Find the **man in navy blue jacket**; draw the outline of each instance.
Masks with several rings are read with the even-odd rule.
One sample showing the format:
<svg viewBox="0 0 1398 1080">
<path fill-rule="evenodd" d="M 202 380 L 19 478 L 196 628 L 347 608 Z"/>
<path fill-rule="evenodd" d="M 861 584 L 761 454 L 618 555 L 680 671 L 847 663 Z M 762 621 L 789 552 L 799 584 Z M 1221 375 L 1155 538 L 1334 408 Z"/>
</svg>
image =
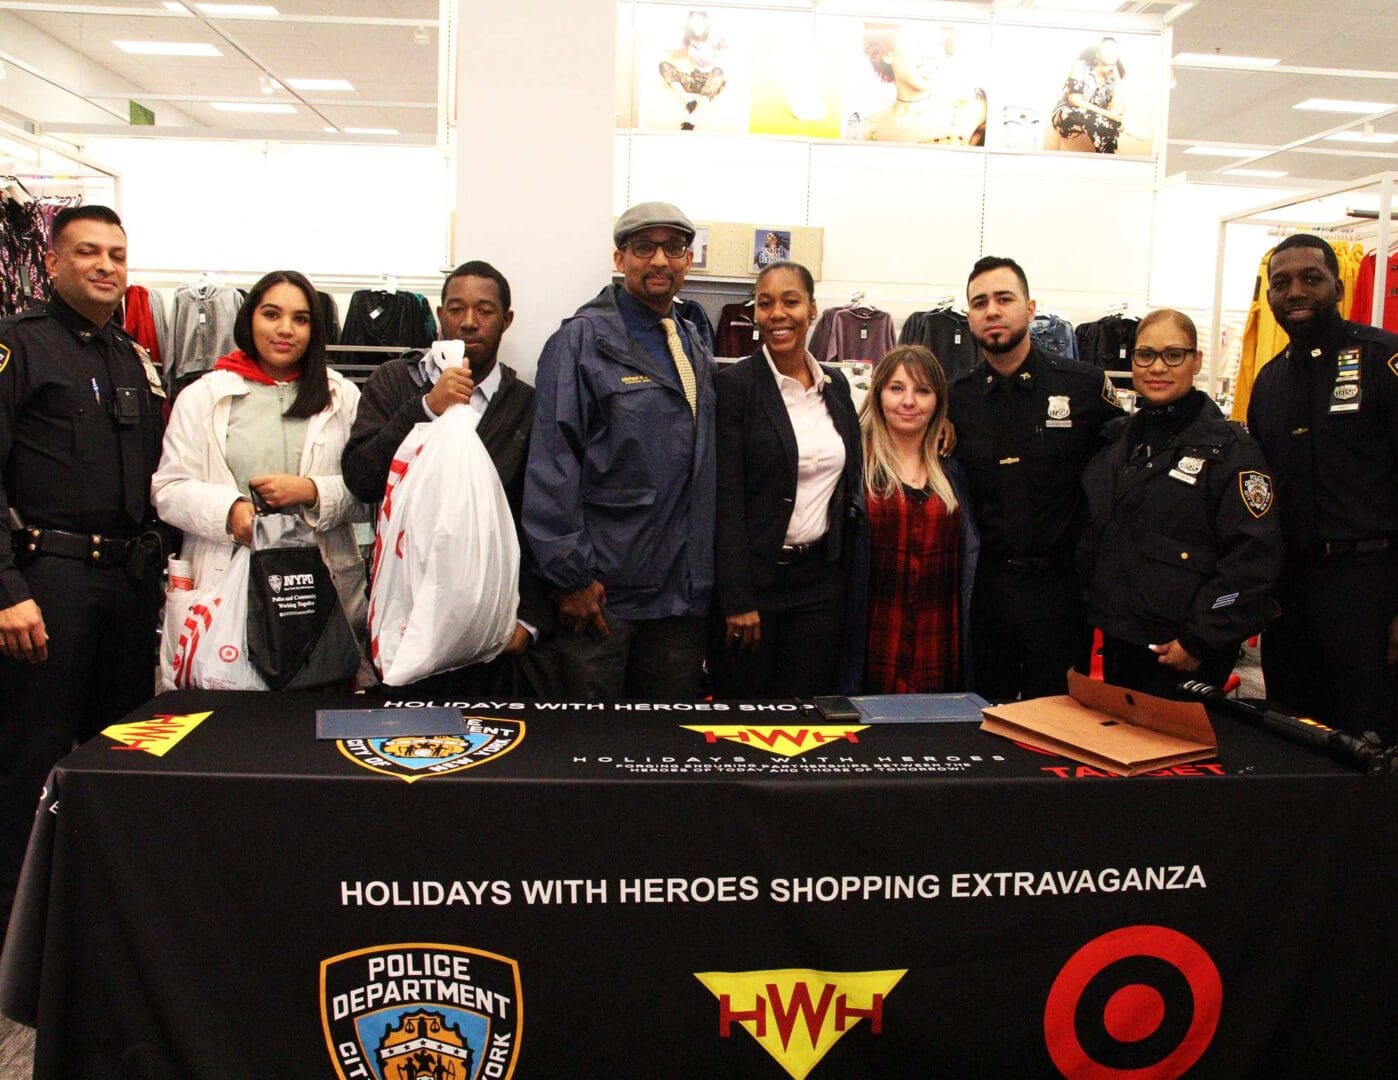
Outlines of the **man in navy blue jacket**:
<svg viewBox="0 0 1398 1080">
<path fill-rule="evenodd" d="M 694 325 L 679 315 L 674 301 L 690 266 L 694 225 L 670 203 L 650 202 L 631 207 L 616 223 L 614 263 L 624 282 L 607 286 L 555 332 L 546 344 L 538 366 L 534 431 L 526 472 L 523 525 L 543 578 L 557 591 L 559 608 L 558 660 L 567 691 L 577 699 L 638 698 L 684 700 L 703 696 L 704 621 L 712 594 L 716 472 L 712 351 Z"/>
</svg>

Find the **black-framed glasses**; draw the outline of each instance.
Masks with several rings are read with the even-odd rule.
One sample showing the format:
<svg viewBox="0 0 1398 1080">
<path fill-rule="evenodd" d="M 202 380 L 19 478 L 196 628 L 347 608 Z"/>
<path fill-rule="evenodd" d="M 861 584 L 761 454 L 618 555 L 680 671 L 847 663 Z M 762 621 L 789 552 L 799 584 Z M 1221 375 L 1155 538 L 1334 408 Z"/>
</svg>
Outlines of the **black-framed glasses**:
<svg viewBox="0 0 1398 1080">
<path fill-rule="evenodd" d="M 1151 367 L 1157 359 L 1163 360 L 1167 367 L 1174 368 L 1178 367 L 1194 356 L 1196 350 L 1184 347 L 1171 347 L 1158 351 L 1150 348 L 1140 347 L 1133 350 L 1132 357 L 1134 366 L 1144 369 Z"/>
<path fill-rule="evenodd" d="M 667 258 L 676 259 L 683 257 L 690 247 L 690 242 L 682 239 L 669 240 L 661 242 L 645 239 L 631 240 L 625 245 L 636 258 L 643 259 L 649 259 L 653 257 L 657 249 L 661 250 Z"/>
</svg>

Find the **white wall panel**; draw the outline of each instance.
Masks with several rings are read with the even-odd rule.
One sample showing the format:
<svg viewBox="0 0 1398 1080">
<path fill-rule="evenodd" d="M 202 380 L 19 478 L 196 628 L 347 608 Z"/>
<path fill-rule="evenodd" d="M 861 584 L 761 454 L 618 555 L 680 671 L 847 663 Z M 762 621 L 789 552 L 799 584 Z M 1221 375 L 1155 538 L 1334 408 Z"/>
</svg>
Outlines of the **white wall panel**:
<svg viewBox="0 0 1398 1080">
<path fill-rule="evenodd" d="M 618 140 L 631 139 L 630 204 L 659 199 L 676 204 L 693 220 L 805 225 L 808 146 L 801 140 L 759 139 L 746 136 L 667 134 L 617 135 Z M 613 211 L 619 214 L 626 207 L 617 204 Z"/>
<path fill-rule="evenodd" d="M 1146 299 L 1152 232 L 1153 164 L 1067 154 L 1014 156 L 994 155 L 987 161 L 985 253 L 1014 257 L 1024 266 L 1034 295 L 1073 311 L 1080 308 L 1094 309 L 1119 300 L 1142 306 Z"/>
<path fill-rule="evenodd" d="M 833 145 L 812 147 L 810 224 L 825 228 L 824 279 L 859 284 L 873 297 L 883 284 L 913 286 L 917 295 L 926 296 L 930 288 L 960 282 L 979 251 L 983 155 L 978 152 L 887 146 Z"/>
<path fill-rule="evenodd" d="M 441 269 L 448 218 L 447 170 L 443 155 L 433 148 L 264 143 L 95 137 L 86 139 L 86 152 L 122 177 L 122 213 L 130 240 L 130 257 L 133 268 L 261 273 L 276 268 L 298 269 L 308 273 L 426 275 Z"/>
</svg>

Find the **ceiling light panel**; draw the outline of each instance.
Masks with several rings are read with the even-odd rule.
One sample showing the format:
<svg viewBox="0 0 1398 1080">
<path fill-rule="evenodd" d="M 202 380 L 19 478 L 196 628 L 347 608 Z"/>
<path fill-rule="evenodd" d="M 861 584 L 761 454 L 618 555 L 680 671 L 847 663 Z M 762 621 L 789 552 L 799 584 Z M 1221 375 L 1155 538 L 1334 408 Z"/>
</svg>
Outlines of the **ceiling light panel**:
<svg viewBox="0 0 1398 1080">
<path fill-rule="evenodd" d="M 1394 103 L 1340 99 L 1310 98 L 1295 104 L 1291 108 L 1299 110 L 1361 115 L 1377 113 L 1398 108 Z"/>
<path fill-rule="evenodd" d="M 194 57 L 222 57 L 221 51 L 211 44 L 200 42 L 136 41 L 114 40 L 112 44 L 125 53 L 136 55 Z"/>
<path fill-rule="evenodd" d="M 294 114 L 298 111 L 295 106 L 285 103 L 257 102 L 212 102 L 211 107 L 219 112 L 238 113 L 283 114 Z"/>
<path fill-rule="evenodd" d="M 1173 64 L 1180 66 L 1199 66 L 1247 69 L 1272 67 L 1280 63 L 1280 58 L 1257 57 L 1223 54 L 1216 54 L 1183 52 L 1173 58 Z"/>
<path fill-rule="evenodd" d="M 356 89 L 348 80 L 325 78 L 289 78 L 285 80 L 287 85 L 299 91 L 352 92 Z"/>
<path fill-rule="evenodd" d="M 240 18 L 263 19 L 281 17 L 277 8 L 267 5 L 228 3 L 196 3 L 196 7 L 203 14 L 210 17 L 236 19 Z"/>
<path fill-rule="evenodd" d="M 1376 145 L 1386 145 L 1398 143 L 1398 134 L 1390 133 L 1373 133 L 1367 135 L 1360 131 L 1343 131 L 1326 136 L 1325 141 L 1356 143 Z"/>
<path fill-rule="evenodd" d="M 1259 151 L 1234 147 L 1210 146 L 1190 146 L 1182 152 L 1190 155 L 1225 158 L 1238 158 L 1255 156 Z"/>
</svg>

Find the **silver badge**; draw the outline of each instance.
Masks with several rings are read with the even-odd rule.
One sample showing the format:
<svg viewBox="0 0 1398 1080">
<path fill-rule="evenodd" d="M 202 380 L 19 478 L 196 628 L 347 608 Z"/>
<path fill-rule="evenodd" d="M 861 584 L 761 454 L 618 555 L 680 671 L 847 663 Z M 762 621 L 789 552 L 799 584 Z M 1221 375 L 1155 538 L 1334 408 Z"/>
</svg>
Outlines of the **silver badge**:
<svg viewBox="0 0 1398 1080">
<path fill-rule="evenodd" d="M 1353 382 L 1339 383 L 1334 388 L 1334 399 L 1338 401 L 1348 401 L 1353 399 L 1359 395 L 1359 386 Z"/>
<path fill-rule="evenodd" d="M 1189 456 L 1185 456 L 1180 458 L 1175 467 L 1181 472 L 1193 476 L 1198 476 L 1203 470 L 1205 463 L 1204 459 Z"/>
<path fill-rule="evenodd" d="M 1050 395 L 1048 399 L 1047 414 L 1049 418 L 1057 420 L 1066 419 L 1070 414 L 1069 396 L 1064 395 Z"/>
</svg>

